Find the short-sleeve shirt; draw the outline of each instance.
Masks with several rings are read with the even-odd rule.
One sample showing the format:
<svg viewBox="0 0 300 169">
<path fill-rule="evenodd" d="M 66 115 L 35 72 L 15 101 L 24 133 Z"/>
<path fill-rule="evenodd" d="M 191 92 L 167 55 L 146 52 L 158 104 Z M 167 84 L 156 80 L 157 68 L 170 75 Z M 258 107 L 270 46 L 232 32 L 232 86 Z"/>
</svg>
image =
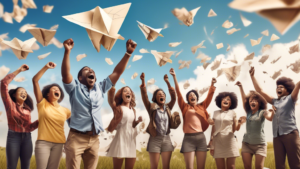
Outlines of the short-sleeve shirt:
<svg viewBox="0 0 300 169">
<path fill-rule="evenodd" d="M 265 144 L 265 135 L 264 130 L 265 118 L 264 116 L 265 110 L 259 110 L 255 113 L 253 115 L 251 111 L 247 112 L 246 131 L 245 135 L 244 133 L 243 142 L 245 142 L 251 144 Z"/>
<path fill-rule="evenodd" d="M 294 130 L 298 130 L 297 128 L 295 116 L 295 100 L 294 102 L 290 94 L 287 96 L 282 97 L 279 99 L 273 99 L 272 102 L 273 104 L 276 108 L 276 112 L 274 115 L 272 123 L 273 127 L 273 137 L 275 138 L 281 135 L 289 134 L 290 133 Z"/>
<path fill-rule="evenodd" d="M 103 126 L 102 117 L 100 110 L 102 106 L 104 99 L 104 95 L 113 85 L 109 77 L 100 82 L 94 84 L 94 87 L 90 90 L 84 85 L 79 82 L 73 78 L 72 82 L 69 84 L 64 83 L 64 87 L 67 93 L 69 94 L 70 98 L 69 98 L 71 106 L 71 113 L 72 111 L 69 127 L 82 132 L 93 131 L 93 124 L 96 132 L 94 135 L 99 133 L 104 130 Z"/>
<path fill-rule="evenodd" d="M 232 129 L 233 123 L 234 118 L 236 118 L 236 113 L 232 110 L 225 111 L 221 110 L 218 110 L 214 112 L 213 118 L 215 125 L 215 131 L 213 135 L 214 136 L 215 136 L 219 133 L 223 134 L 221 135 L 226 135 L 233 132 Z"/>
<path fill-rule="evenodd" d="M 67 119 L 71 117 L 71 112 L 70 110 L 66 108 L 61 106 L 57 107 L 54 106 L 50 103 L 44 98 L 41 102 L 37 104 L 39 120 L 38 132 L 38 136 L 37 140 L 42 140 L 54 143 L 65 143 L 66 141 L 64 130 L 64 124 Z"/>
</svg>

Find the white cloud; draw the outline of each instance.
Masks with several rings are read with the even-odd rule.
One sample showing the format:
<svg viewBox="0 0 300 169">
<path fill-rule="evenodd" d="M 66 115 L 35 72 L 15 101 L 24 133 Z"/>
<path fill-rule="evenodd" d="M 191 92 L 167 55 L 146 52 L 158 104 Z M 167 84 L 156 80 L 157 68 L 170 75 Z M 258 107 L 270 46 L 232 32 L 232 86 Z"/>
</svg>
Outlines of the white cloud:
<svg viewBox="0 0 300 169">
<path fill-rule="evenodd" d="M 4 78 L 10 70 L 11 69 L 3 65 L 4 66 L 0 67 L 0 80 Z"/>
<path fill-rule="evenodd" d="M 159 89 L 159 87 L 155 85 L 151 85 L 147 87 L 147 91 L 153 94 L 155 90 Z"/>
</svg>

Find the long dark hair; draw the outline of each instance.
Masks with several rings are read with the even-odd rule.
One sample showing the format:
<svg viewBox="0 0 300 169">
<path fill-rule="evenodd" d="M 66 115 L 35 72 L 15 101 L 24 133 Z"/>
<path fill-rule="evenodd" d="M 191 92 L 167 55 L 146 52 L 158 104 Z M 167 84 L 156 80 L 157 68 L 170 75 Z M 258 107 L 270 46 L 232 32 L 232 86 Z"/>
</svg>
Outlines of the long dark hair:
<svg viewBox="0 0 300 169">
<path fill-rule="evenodd" d="M 49 102 L 47 95 L 52 87 L 54 86 L 58 87 L 61 93 L 59 100 L 58 98 L 58 103 L 59 103 L 63 100 L 64 96 L 64 93 L 62 89 L 58 84 L 54 83 L 49 85 L 48 85 L 43 88 L 42 91 L 43 98 L 47 99 Z"/>
<path fill-rule="evenodd" d="M 31 111 L 35 110 L 34 109 L 33 105 L 33 101 L 31 97 L 27 94 L 27 97 L 25 101 L 24 102 L 24 107 Z M 9 90 L 9 94 L 11 99 L 12 99 L 12 101 L 16 103 L 16 99 L 14 95 L 17 91 L 17 90 L 21 88 L 25 89 L 22 87 L 16 87 L 18 88 Z"/>
</svg>

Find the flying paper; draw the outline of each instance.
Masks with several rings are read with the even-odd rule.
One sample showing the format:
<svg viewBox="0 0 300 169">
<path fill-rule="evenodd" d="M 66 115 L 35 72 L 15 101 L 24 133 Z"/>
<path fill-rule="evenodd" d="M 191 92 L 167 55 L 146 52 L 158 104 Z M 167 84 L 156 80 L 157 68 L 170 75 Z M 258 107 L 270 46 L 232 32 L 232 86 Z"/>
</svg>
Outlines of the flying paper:
<svg viewBox="0 0 300 169">
<path fill-rule="evenodd" d="M 214 9 L 210 9 L 209 14 L 208 12 L 208 17 L 213 17 L 218 15 L 212 10 Z"/>
<path fill-rule="evenodd" d="M 230 49 L 230 45 L 228 44 L 227 44 L 228 46 L 226 50 L 227 51 L 231 50 Z"/>
<path fill-rule="evenodd" d="M 210 57 L 203 53 L 201 51 L 196 58 L 197 59 L 201 59 L 201 62 L 199 63 L 203 63 L 208 61 L 211 60 L 211 57 Z"/>
<path fill-rule="evenodd" d="M 133 60 L 132 58 L 132 62 L 134 62 L 141 59 L 142 57 L 142 55 L 134 55 Z"/>
<path fill-rule="evenodd" d="M 264 55 L 264 57 L 263 55 L 259 61 L 259 63 L 260 61 L 263 65 L 264 63 L 269 57 L 269 55 Z"/>
<path fill-rule="evenodd" d="M 50 42 L 56 33 L 56 30 L 49 30 L 41 28 L 28 28 L 27 30 L 34 36 L 36 40 L 44 46 L 47 46 Z"/>
<path fill-rule="evenodd" d="M 53 37 L 48 44 L 49 46 L 49 44 L 53 44 L 58 48 L 63 48 L 63 43 L 59 42 L 55 37 Z"/>
<path fill-rule="evenodd" d="M 262 37 L 261 37 L 257 40 L 250 39 L 251 44 L 252 46 L 256 46 L 256 45 L 260 44 L 260 43 L 262 39 Z"/>
<path fill-rule="evenodd" d="M 172 11 L 173 15 L 179 20 L 183 22 L 186 26 L 191 26 L 194 22 L 194 18 L 197 12 L 200 8 L 201 7 L 198 7 L 194 9 L 190 11 L 190 12 L 185 9 L 187 8 L 182 8 L 180 9 L 176 8 L 173 10 Z"/>
<path fill-rule="evenodd" d="M 227 29 L 232 27 L 233 25 L 233 23 L 228 20 L 227 20 L 222 24 L 222 28 L 223 27 Z"/>
<path fill-rule="evenodd" d="M 188 79 L 184 84 L 183 86 L 185 90 L 186 89 L 190 86 L 190 82 L 189 84 Z"/>
<path fill-rule="evenodd" d="M 271 62 L 271 64 L 275 64 L 281 57 L 280 55 L 279 57 Z"/>
<path fill-rule="evenodd" d="M 299 44 L 298 43 L 296 44 L 295 45 L 290 47 L 289 49 L 289 53 L 292 54 L 292 53 L 299 52 Z"/>
<path fill-rule="evenodd" d="M 269 31 L 267 30 L 264 31 L 260 33 L 264 35 L 266 36 L 269 36 Z"/>
<path fill-rule="evenodd" d="M 20 40 L 16 38 L 12 39 L 14 40 L 8 41 L 2 40 L 2 44 L 3 43 L 11 48 L 13 52 L 17 57 L 19 59 L 26 59 L 29 53 L 33 53 L 32 49 L 31 48 L 33 44 L 36 40 L 37 39 L 33 38 L 27 40 L 23 42 Z M 1 43 L 1 38 L 0 41 Z"/>
<path fill-rule="evenodd" d="M 222 59 L 220 60 L 216 60 L 213 62 L 213 66 L 211 67 L 211 71 L 213 71 L 219 67 L 221 63 Z"/>
<path fill-rule="evenodd" d="M 249 36 L 249 34 L 247 34 L 243 37 L 245 38 Z"/>
<path fill-rule="evenodd" d="M 203 62 L 203 66 L 204 70 L 207 68 L 210 63 L 206 63 L 208 62 L 204 63 Z"/>
<path fill-rule="evenodd" d="M 273 34 L 272 35 L 270 41 L 274 41 L 280 39 L 277 35 Z"/>
<path fill-rule="evenodd" d="M 228 29 L 226 33 L 229 35 L 230 35 L 236 32 L 242 30 L 240 29 L 233 28 L 229 30 Z"/>
<path fill-rule="evenodd" d="M 114 64 L 113 63 L 110 58 L 105 58 L 105 61 L 110 65 Z"/>
<path fill-rule="evenodd" d="M 143 48 L 138 51 L 141 53 L 150 53 L 147 51 L 148 50 Z"/>
<path fill-rule="evenodd" d="M 19 30 L 20 32 L 25 33 L 29 28 L 33 28 L 37 25 L 35 24 L 26 24 L 22 26 Z"/>
<path fill-rule="evenodd" d="M 14 78 L 14 81 L 19 82 L 23 82 L 25 79 L 25 77 L 17 77 L 19 78 Z"/>
<path fill-rule="evenodd" d="M 46 13 L 51 13 L 54 7 L 55 6 L 44 5 L 43 7 L 43 11 Z"/>
<path fill-rule="evenodd" d="M 149 86 L 154 84 L 155 83 L 155 79 L 153 78 L 147 81 L 147 85 L 145 86 Z"/>
<path fill-rule="evenodd" d="M 270 77 L 274 80 L 280 76 L 281 75 L 281 71 L 283 70 L 280 70 L 276 72 L 275 71 L 272 77 Z"/>
<path fill-rule="evenodd" d="M 162 29 L 163 28 L 155 29 L 153 28 L 137 21 L 138 22 L 138 26 L 144 35 L 147 40 L 151 42 L 152 42 L 159 36 L 163 37 L 162 33 L 161 35 L 160 33 Z"/>
<path fill-rule="evenodd" d="M 231 82 L 235 81 L 238 76 L 239 76 L 241 69 L 241 65 L 237 66 L 235 66 L 228 68 L 223 68 L 222 70 L 225 75 L 227 78 L 229 82 Z"/>
<path fill-rule="evenodd" d="M 125 85 L 126 85 L 125 81 L 122 77 L 120 81 L 120 82 Z"/>
<path fill-rule="evenodd" d="M 45 58 L 52 53 L 50 52 L 47 53 L 42 55 L 40 55 L 39 54 L 38 59 L 41 60 Z"/>
<path fill-rule="evenodd" d="M 118 34 L 118 32 L 126 16 L 131 5 L 131 2 L 126 4 L 110 7 L 103 9 L 98 6 L 92 10 L 80 13 L 64 16 L 62 17 L 69 21 L 79 25 L 86 28 L 87 33 L 95 48 L 99 52 L 100 50 L 101 43 L 104 47 L 104 48 L 110 51 L 117 40 L 120 39 L 125 40 L 122 36 Z"/>
<path fill-rule="evenodd" d="M 181 51 L 176 53 L 175 57 L 176 59 L 183 50 L 181 50 Z"/>
<path fill-rule="evenodd" d="M 223 43 L 220 43 L 216 45 L 217 49 L 223 48 Z"/>
<path fill-rule="evenodd" d="M 203 46 L 203 43 L 206 41 L 204 40 L 199 44 L 197 45 L 192 47 L 191 50 L 194 55 L 196 53 L 198 48 L 205 48 L 207 47 Z"/>
<path fill-rule="evenodd" d="M 87 56 L 86 54 L 79 54 L 78 56 L 77 54 L 76 60 L 79 61 Z M 109 63 L 108 62 L 108 64 L 109 64 Z"/>
<path fill-rule="evenodd" d="M 139 74 L 135 72 L 132 76 L 131 79 L 135 79 L 138 75 Z"/>
<path fill-rule="evenodd" d="M 251 60 L 254 58 L 255 53 L 253 51 L 251 54 L 247 55 L 244 59 L 244 61 Z"/>
<path fill-rule="evenodd" d="M 169 43 L 169 47 L 176 47 L 182 43 L 183 42 L 176 42 L 172 43 Z"/>
<path fill-rule="evenodd" d="M 179 67 L 179 69 L 183 69 L 184 67 L 189 68 L 189 67 L 192 62 L 191 60 L 187 61 L 178 60 L 180 61 L 177 63 L 181 64 Z"/>
<path fill-rule="evenodd" d="M 262 49 L 262 53 L 263 53 L 268 50 L 271 49 L 271 45 L 267 44 L 268 45 L 264 45 Z"/>
<path fill-rule="evenodd" d="M 158 52 L 155 50 L 151 50 L 151 54 L 153 54 L 155 58 L 157 63 L 159 66 L 163 66 L 166 65 L 167 62 L 172 63 L 172 60 L 169 58 L 173 55 L 174 51 Z"/>
</svg>

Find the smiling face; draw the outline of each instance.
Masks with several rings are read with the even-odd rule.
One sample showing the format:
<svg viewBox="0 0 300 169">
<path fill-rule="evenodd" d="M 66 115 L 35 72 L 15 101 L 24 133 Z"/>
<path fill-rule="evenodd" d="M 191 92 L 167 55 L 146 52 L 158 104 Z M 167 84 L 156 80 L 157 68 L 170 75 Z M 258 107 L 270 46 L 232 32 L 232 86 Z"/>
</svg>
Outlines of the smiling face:
<svg viewBox="0 0 300 169">
<path fill-rule="evenodd" d="M 130 103 L 132 98 L 132 92 L 130 88 L 129 87 L 125 87 L 122 92 L 122 99 L 124 103 Z"/>
<path fill-rule="evenodd" d="M 190 92 L 188 96 L 188 101 L 190 105 L 196 105 L 197 103 L 197 97 L 195 93 L 194 92 Z"/>
<path fill-rule="evenodd" d="M 227 110 L 230 108 L 231 104 L 231 98 L 228 96 L 227 96 L 223 98 L 221 102 L 221 108 Z"/>
<path fill-rule="evenodd" d="M 288 91 L 286 89 L 283 85 L 277 85 L 276 93 L 277 93 L 278 98 L 282 98 L 280 97 L 285 96 L 289 95 Z"/>
<path fill-rule="evenodd" d="M 83 84 L 87 86 L 88 88 L 92 88 L 94 85 L 96 81 L 96 79 L 95 72 L 93 71 L 94 70 L 88 67 L 84 67 L 81 71 L 81 75 L 79 77 L 79 81 Z"/>
<path fill-rule="evenodd" d="M 15 98 L 17 103 L 23 103 L 27 98 L 27 93 L 25 89 L 23 88 L 19 88 L 14 95 Z"/>
<path fill-rule="evenodd" d="M 156 93 L 156 98 L 157 104 L 161 105 L 165 104 L 165 99 L 166 97 L 163 91 L 161 90 Z"/>
<path fill-rule="evenodd" d="M 249 99 L 249 103 L 251 110 L 258 110 L 260 105 L 259 104 L 258 100 L 256 98 L 250 97 Z"/>
<path fill-rule="evenodd" d="M 56 86 L 52 86 L 50 89 L 48 94 L 47 95 L 49 101 L 58 101 L 59 100 L 61 96 L 61 92 L 59 88 Z"/>
</svg>

